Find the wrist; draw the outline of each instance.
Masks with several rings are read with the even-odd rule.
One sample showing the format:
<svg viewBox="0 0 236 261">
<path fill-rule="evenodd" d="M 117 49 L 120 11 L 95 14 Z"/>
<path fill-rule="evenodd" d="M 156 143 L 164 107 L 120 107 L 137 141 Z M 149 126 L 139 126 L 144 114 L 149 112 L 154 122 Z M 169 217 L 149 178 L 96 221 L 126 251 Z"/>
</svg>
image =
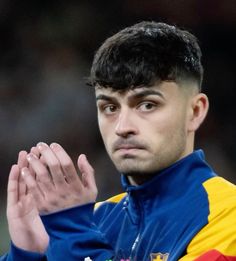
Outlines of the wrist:
<svg viewBox="0 0 236 261">
<path fill-rule="evenodd" d="M 37 261 L 41 261 L 44 256 L 44 254 L 37 251 L 32 251 L 25 249 L 21 248 L 18 246 L 14 244 L 15 243 L 11 241 L 11 249 L 10 253 L 11 255 L 13 260 L 15 260 L 14 256 L 15 257 L 17 257 L 17 260 L 20 261 L 30 260 Z"/>
<path fill-rule="evenodd" d="M 25 251 L 35 252 L 39 253 L 43 253 L 45 252 L 48 245 L 49 238 L 44 227 L 39 227 L 33 223 L 27 224 L 20 223 L 18 224 L 13 224 L 9 223 L 9 229 L 11 240 L 14 246 Z"/>
</svg>

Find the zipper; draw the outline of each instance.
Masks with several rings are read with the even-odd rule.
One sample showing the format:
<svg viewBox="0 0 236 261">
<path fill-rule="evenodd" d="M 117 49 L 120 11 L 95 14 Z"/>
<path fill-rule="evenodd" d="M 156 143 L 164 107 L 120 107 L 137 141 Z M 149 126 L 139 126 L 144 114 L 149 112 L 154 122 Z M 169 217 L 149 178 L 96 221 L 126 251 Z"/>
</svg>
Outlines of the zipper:
<svg viewBox="0 0 236 261">
<path fill-rule="evenodd" d="M 139 232 L 133 244 L 131 249 L 130 260 L 131 261 L 131 259 L 133 255 L 134 254 L 138 244 L 140 237 L 140 232 Z"/>
<path fill-rule="evenodd" d="M 140 214 L 140 219 L 138 233 L 135 239 L 133 245 L 132 243 L 131 251 L 129 259 L 129 261 L 134 261 L 133 258 L 135 255 L 135 253 L 137 249 L 137 247 L 141 237 L 141 231 L 143 219 L 143 213 L 142 208 L 140 203 L 136 201 L 136 203 L 138 207 Z"/>
</svg>

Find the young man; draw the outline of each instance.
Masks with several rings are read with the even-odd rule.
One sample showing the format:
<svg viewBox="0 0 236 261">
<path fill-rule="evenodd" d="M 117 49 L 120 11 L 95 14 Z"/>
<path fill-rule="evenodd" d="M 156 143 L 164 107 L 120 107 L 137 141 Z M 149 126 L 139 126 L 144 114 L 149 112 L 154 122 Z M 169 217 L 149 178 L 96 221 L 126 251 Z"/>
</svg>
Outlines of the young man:
<svg viewBox="0 0 236 261">
<path fill-rule="evenodd" d="M 19 155 L 18 164 L 12 167 L 9 178 L 8 191 L 8 207 L 7 212 L 12 243 L 11 252 L 0 260 L 93 260 L 104 261 L 109 260 L 164 261 L 221 260 L 236 260 L 236 187 L 222 178 L 218 177 L 205 161 L 202 150 L 194 151 L 194 139 L 196 131 L 204 120 L 208 110 L 208 98 L 201 91 L 203 72 L 201 61 L 201 52 L 196 39 L 193 35 L 176 27 L 161 23 L 143 22 L 125 29 L 107 39 L 96 53 L 91 70 L 90 84 L 95 87 L 99 126 L 106 149 L 117 169 L 121 172 L 122 182 L 125 192 L 95 206 L 97 190 L 94 178 L 94 172 L 85 155 L 79 155 L 77 166 L 82 176 L 77 176 L 77 171 L 69 156 L 59 144 L 54 143 L 49 146 L 41 142 L 28 153 L 23 151 Z"/>
</svg>

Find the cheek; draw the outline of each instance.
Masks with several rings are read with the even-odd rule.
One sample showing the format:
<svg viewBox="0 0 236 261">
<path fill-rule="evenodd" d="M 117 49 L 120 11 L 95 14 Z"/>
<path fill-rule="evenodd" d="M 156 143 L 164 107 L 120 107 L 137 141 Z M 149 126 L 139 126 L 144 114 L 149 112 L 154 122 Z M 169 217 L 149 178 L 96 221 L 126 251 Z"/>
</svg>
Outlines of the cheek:
<svg viewBox="0 0 236 261">
<path fill-rule="evenodd" d="M 152 123 L 154 123 L 149 126 L 152 128 L 154 127 L 152 126 L 156 126 L 155 128 L 158 132 L 166 134 L 171 131 L 174 126 L 175 126 L 176 122 L 176 117 L 171 110 L 167 110 L 161 114 L 157 115 L 156 116 L 153 120 Z"/>
<path fill-rule="evenodd" d="M 103 139 L 104 140 L 107 135 L 106 132 L 107 129 L 103 121 L 101 120 L 99 120 L 98 123 L 99 128 L 101 135 Z"/>
<path fill-rule="evenodd" d="M 165 112 L 165 113 L 158 115 L 153 119 L 152 124 L 150 124 L 149 128 L 155 130 L 156 134 L 162 135 L 164 137 L 168 138 L 173 137 L 173 135 L 177 132 L 185 130 L 186 126 L 186 116 L 184 112 L 180 109 L 179 110 L 171 109 L 166 111 Z"/>
<path fill-rule="evenodd" d="M 109 149 L 108 147 L 111 142 L 109 142 L 111 138 L 112 134 L 111 131 L 112 133 L 111 126 L 109 124 L 105 124 L 105 122 L 101 120 L 99 120 L 98 123 L 99 129 L 104 143 L 106 148 Z"/>
</svg>

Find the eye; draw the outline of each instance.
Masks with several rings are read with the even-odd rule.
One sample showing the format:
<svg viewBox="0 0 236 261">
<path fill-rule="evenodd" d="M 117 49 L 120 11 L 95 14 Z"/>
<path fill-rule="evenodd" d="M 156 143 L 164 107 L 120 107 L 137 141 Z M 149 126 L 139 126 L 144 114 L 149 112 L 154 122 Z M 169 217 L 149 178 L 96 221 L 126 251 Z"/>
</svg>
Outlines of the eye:
<svg viewBox="0 0 236 261">
<path fill-rule="evenodd" d="M 102 108 L 102 110 L 104 113 L 109 115 L 115 113 L 117 110 L 117 106 L 113 104 L 106 104 L 108 105 L 104 105 Z"/>
<path fill-rule="evenodd" d="M 138 109 L 143 112 L 146 112 L 154 110 L 157 106 L 155 103 L 151 102 L 147 102 L 149 101 L 145 102 L 141 102 L 143 103 L 139 104 Z"/>
</svg>

